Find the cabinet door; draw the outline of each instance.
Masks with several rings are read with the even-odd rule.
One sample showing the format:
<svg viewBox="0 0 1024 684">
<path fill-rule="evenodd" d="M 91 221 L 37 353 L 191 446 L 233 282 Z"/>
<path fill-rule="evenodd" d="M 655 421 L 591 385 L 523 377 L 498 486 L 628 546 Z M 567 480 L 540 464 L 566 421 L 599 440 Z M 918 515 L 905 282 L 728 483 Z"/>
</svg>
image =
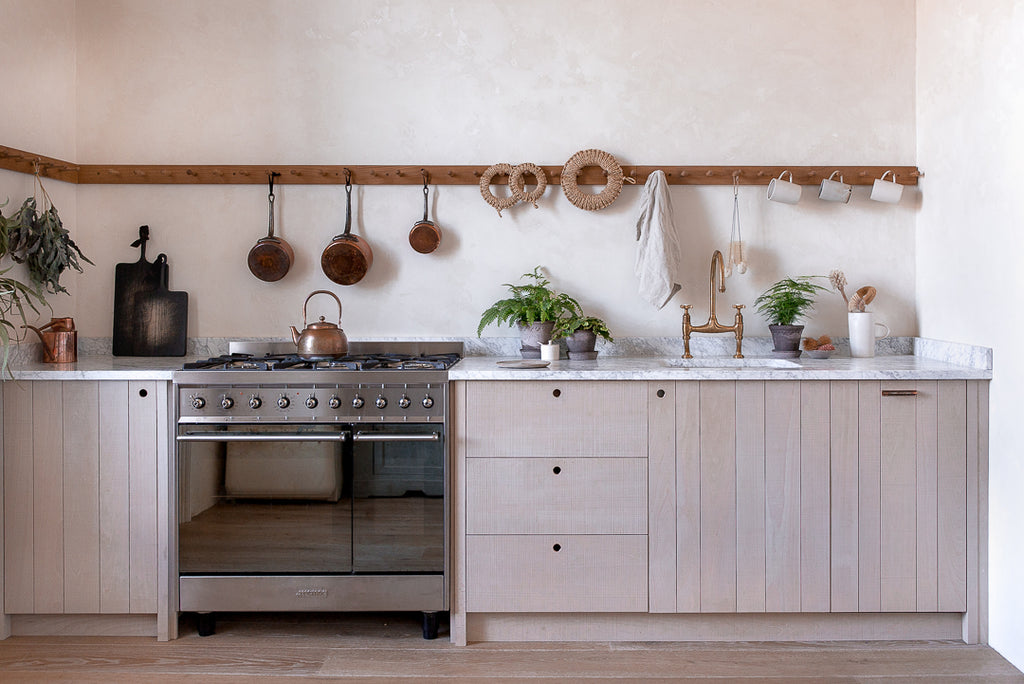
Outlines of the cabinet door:
<svg viewBox="0 0 1024 684">
<path fill-rule="evenodd" d="M 967 452 L 968 446 L 967 382 L 963 381 L 920 381 L 916 382 L 883 382 L 869 387 L 879 387 L 878 414 L 866 411 L 861 417 L 862 432 L 878 432 L 878 609 L 884 611 L 966 611 Z M 874 523 L 874 508 L 864 511 Z M 867 539 L 871 551 L 875 540 Z"/>
<path fill-rule="evenodd" d="M 158 562 L 156 518 L 157 392 L 166 383 L 103 381 L 38 382 L 4 383 L 4 613 L 155 613 Z"/>
<path fill-rule="evenodd" d="M 647 456 L 647 391 L 645 383 L 621 381 L 517 381 L 513 382 L 467 382 L 466 410 L 467 414 L 466 450 L 469 457 L 584 457 L 598 456 L 638 458 Z"/>
</svg>

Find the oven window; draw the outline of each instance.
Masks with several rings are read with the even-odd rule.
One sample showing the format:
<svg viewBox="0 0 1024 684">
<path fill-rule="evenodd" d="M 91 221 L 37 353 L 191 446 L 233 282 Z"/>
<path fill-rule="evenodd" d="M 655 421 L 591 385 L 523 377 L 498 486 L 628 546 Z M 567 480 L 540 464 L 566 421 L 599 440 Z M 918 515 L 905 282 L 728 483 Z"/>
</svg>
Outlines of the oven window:
<svg viewBox="0 0 1024 684">
<path fill-rule="evenodd" d="M 294 424 L 286 426 L 182 426 L 178 440 L 179 516 L 179 573 L 184 574 L 310 574 L 443 572 L 444 474 L 443 427 L 434 425 L 331 426 Z"/>
</svg>

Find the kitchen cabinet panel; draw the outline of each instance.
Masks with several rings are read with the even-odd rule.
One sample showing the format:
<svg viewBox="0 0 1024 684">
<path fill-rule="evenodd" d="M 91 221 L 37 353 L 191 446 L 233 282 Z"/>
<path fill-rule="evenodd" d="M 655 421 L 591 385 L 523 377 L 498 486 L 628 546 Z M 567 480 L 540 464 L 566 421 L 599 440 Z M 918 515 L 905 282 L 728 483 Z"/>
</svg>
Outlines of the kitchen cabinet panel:
<svg viewBox="0 0 1024 684">
<path fill-rule="evenodd" d="M 938 385 L 938 402 L 941 409 L 938 417 L 937 490 L 937 554 L 938 560 L 937 593 L 937 610 L 962 612 L 967 610 L 966 590 L 967 570 L 967 461 L 963 455 L 968 452 L 968 423 L 959 417 L 969 415 L 967 400 L 967 387 L 965 383 L 945 382 Z"/>
<path fill-rule="evenodd" d="M 647 583 L 647 535 L 467 535 L 467 566 L 466 609 L 472 612 L 646 612 L 648 608 Z"/>
<path fill-rule="evenodd" d="M 829 492 L 831 496 L 829 513 L 830 527 L 830 609 L 835 612 L 851 613 L 859 611 L 859 572 L 861 557 L 859 530 L 860 511 L 859 492 L 860 471 L 858 429 L 858 406 L 859 390 L 857 382 L 834 382 L 830 384 L 829 413 L 831 467 Z"/>
<path fill-rule="evenodd" d="M 155 613 L 158 569 L 156 472 L 158 411 L 156 399 L 158 388 L 167 383 L 106 381 L 41 381 L 4 384 L 4 612 L 10 614 L 44 614 Z"/>
<path fill-rule="evenodd" d="M 649 610 L 653 613 L 673 613 L 676 609 L 676 461 L 675 411 L 676 389 L 674 382 L 649 383 L 648 390 L 649 420 L 648 425 L 649 444 L 648 459 L 648 547 L 649 571 Z"/>
<path fill-rule="evenodd" d="M 700 612 L 701 565 L 700 512 L 701 499 L 700 480 L 700 385 L 695 382 L 678 382 L 675 389 L 676 403 L 676 553 L 677 562 L 676 603 L 676 612 Z M 660 521 L 651 520 L 652 527 Z"/>
<path fill-rule="evenodd" d="M 831 469 L 830 436 L 830 387 L 828 381 L 807 381 L 801 383 L 800 394 L 800 610 L 804 612 L 828 612 L 830 608 L 830 506 L 831 502 L 830 483 Z"/>
<path fill-rule="evenodd" d="M 65 514 L 63 534 L 65 566 L 65 593 L 66 603 L 63 613 L 100 613 L 100 529 L 99 506 L 100 485 L 99 454 L 100 453 L 98 383 L 89 381 L 63 383 L 64 484 L 63 495 Z"/>
<path fill-rule="evenodd" d="M 766 602 L 766 612 L 795 612 L 800 610 L 800 491 L 800 383 L 795 381 L 766 382 L 765 391 L 765 428 Z"/>
<path fill-rule="evenodd" d="M 31 613 L 34 609 L 33 502 L 33 420 L 32 383 L 3 382 L 4 424 L 4 613 Z"/>
<path fill-rule="evenodd" d="M 741 381 L 736 383 L 736 510 L 737 532 L 737 592 L 736 611 L 743 613 L 763 613 L 765 609 L 765 520 L 765 383 L 761 381 Z"/>
<path fill-rule="evenodd" d="M 850 385 L 856 385 L 858 390 L 858 487 L 858 604 L 860 612 L 876 612 L 881 610 L 881 406 L 881 384 L 876 381 L 861 381 Z"/>
<path fill-rule="evenodd" d="M 466 435 L 467 457 L 590 457 L 595 456 L 647 458 L 647 395 L 644 383 L 609 381 L 582 382 L 519 381 L 515 382 L 474 382 L 467 385 L 467 421 L 475 428 Z"/>
<path fill-rule="evenodd" d="M 734 382 L 700 382 L 700 612 L 736 612 L 737 533 L 736 518 L 736 455 L 735 444 L 736 422 L 736 390 Z"/>
<path fill-rule="evenodd" d="M 528 459 L 494 458 L 490 459 L 468 459 L 466 469 L 469 517 L 466 524 L 468 534 L 647 534 L 647 463 L 645 459 L 625 458 L 586 459 L 582 458 L 538 458 Z"/>
</svg>

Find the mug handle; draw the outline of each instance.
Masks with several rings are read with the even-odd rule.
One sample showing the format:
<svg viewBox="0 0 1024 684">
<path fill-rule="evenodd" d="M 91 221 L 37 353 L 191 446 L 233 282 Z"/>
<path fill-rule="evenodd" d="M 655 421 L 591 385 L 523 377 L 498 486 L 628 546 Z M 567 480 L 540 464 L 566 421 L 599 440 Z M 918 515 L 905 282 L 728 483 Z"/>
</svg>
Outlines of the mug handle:
<svg viewBox="0 0 1024 684">
<path fill-rule="evenodd" d="M 784 180 L 784 176 L 789 173 L 789 181 L 787 182 L 793 182 L 793 177 L 794 177 L 791 171 L 787 170 L 786 170 L 782 172 L 778 178 L 778 180 Z"/>
<path fill-rule="evenodd" d="M 887 325 L 881 322 L 876 322 L 873 324 L 876 326 L 881 326 L 885 331 L 881 336 L 876 333 L 875 338 L 878 339 L 888 337 L 890 334 L 890 330 Z"/>
<path fill-rule="evenodd" d="M 828 180 L 833 180 L 836 175 L 839 175 L 839 182 L 844 184 L 844 180 L 842 175 L 841 175 L 839 170 L 835 170 L 829 177 Z"/>
<path fill-rule="evenodd" d="M 895 183 L 897 180 L 896 174 L 892 170 L 888 170 L 886 171 L 885 171 L 880 179 L 881 181 L 885 181 L 887 175 L 892 174 L 892 178 L 891 182 Z"/>
</svg>

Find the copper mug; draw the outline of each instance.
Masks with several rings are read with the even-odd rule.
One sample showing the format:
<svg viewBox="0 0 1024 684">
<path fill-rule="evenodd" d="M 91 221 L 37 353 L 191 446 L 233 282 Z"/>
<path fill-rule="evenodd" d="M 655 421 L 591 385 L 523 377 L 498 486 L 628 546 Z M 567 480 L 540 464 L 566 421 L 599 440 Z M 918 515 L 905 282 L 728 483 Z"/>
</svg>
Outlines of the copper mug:
<svg viewBox="0 0 1024 684">
<path fill-rule="evenodd" d="M 39 337 L 42 345 L 43 363 L 73 363 L 77 361 L 77 332 L 75 328 L 73 318 L 69 317 L 51 318 L 50 322 L 39 328 L 29 325 L 21 326 L 34 331 Z"/>
</svg>

